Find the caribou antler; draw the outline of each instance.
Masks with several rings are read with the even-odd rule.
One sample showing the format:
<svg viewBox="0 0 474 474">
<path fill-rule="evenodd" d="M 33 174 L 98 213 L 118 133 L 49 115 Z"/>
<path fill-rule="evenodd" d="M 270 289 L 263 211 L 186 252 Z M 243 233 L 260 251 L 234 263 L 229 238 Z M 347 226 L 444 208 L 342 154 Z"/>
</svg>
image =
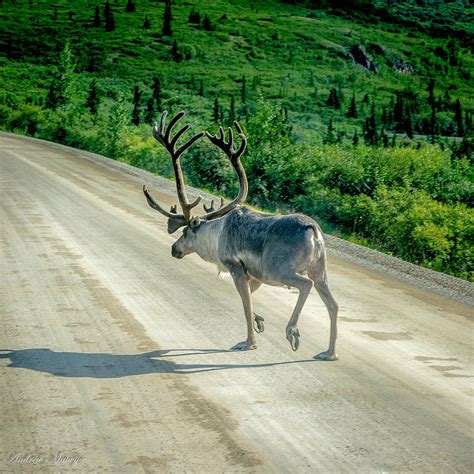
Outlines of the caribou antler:
<svg viewBox="0 0 474 474">
<path fill-rule="evenodd" d="M 165 129 L 167 111 L 163 111 L 159 125 L 155 123 L 153 129 L 153 137 L 165 147 L 171 156 L 176 182 L 177 195 L 183 214 L 176 214 L 176 206 L 173 206 L 169 212 L 163 209 L 152 197 L 145 186 L 143 186 L 143 191 L 149 205 L 169 219 L 168 222 L 168 232 L 172 233 L 180 227 L 189 223 L 192 219 L 191 210 L 199 204 L 201 197 L 190 203 L 187 197 L 180 162 L 181 155 L 203 136 L 204 132 L 198 133 L 178 148 L 175 147 L 180 137 L 189 129 L 189 124 L 182 127 L 171 139 L 171 134 L 174 126 L 185 114 L 185 112 L 180 112 L 173 118 Z"/>
<path fill-rule="evenodd" d="M 213 207 L 213 203 L 211 201 L 211 211 L 206 213 L 204 216 L 201 216 L 202 219 L 209 220 L 215 219 L 224 215 L 245 201 L 248 193 L 248 182 L 245 171 L 240 161 L 241 156 L 245 150 L 247 143 L 247 139 L 242 130 L 238 122 L 234 122 L 234 124 L 237 129 L 241 142 L 239 149 L 235 151 L 234 147 L 233 132 L 231 127 L 228 128 L 229 140 L 226 142 L 224 131 L 222 127 L 219 127 L 219 134 L 215 136 L 206 131 L 205 134 L 210 141 L 224 151 L 228 157 L 239 178 L 240 187 L 238 196 L 231 202 L 224 206 L 222 201 L 221 206 L 216 211 Z"/>
</svg>

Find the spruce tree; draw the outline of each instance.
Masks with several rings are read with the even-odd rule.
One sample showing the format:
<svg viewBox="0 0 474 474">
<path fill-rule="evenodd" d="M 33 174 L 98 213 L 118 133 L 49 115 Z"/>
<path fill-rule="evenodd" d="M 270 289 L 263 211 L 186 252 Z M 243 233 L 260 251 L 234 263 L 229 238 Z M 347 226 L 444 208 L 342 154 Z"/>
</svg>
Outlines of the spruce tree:
<svg viewBox="0 0 474 474">
<path fill-rule="evenodd" d="M 213 120 L 215 123 L 219 123 L 219 114 L 220 110 L 218 98 L 217 97 L 214 99 L 213 108 Z"/>
<path fill-rule="evenodd" d="M 462 110 L 461 103 L 459 99 L 457 99 L 454 104 L 454 121 L 456 124 L 457 132 L 458 136 L 463 136 L 464 134 L 464 128 L 463 123 Z"/>
<path fill-rule="evenodd" d="M 433 145 L 436 141 L 437 129 L 438 129 L 437 124 L 436 110 L 433 106 L 431 113 L 430 128 L 431 142 Z"/>
<path fill-rule="evenodd" d="M 430 78 L 428 85 L 428 97 L 427 101 L 430 106 L 433 107 L 435 103 L 434 91 L 435 83 L 435 82 L 433 78 Z"/>
<path fill-rule="evenodd" d="M 155 119 L 155 110 L 154 105 L 155 101 L 153 97 L 150 97 L 147 102 L 147 107 L 145 117 L 144 121 L 148 124 L 153 124 Z"/>
<path fill-rule="evenodd" d="M 405 110 L 403 98 L 401 93 L 397 93 L 395 102 L 393 108 L 393 120 L 395 124 L 395 128 L 397 132 L 403 132 L 403 123 L 405 114 Z"/>
<path fill-rule="evenodd" d="M 150 29 L 151 27 L 151 25 L 148 15 L 146 15 L 145 18 L 142 28 L 145 29 Z"/>
<path fill-rule="evenodd" d="M 87 107 L 92 115 L 96 115 L 98 111 L 99 99 L 98 94 L 97 83 L 95 79 L 93 79 L 90 85 L 88 95 L 85 106 Z"/>
<path fill-rule="evenodd" d="M 214 30 L 214 26 L 213 26 L 211 21 L 208 15 L 205 15 L 202 21 L 202 26 L 204 30 L 210 31 Z"/>
<path fill-rule="evenodd" d="M 326 144 L 334 144 L 336 141 L 335 129 L 334 128 L 332 118 L 329 121 L 326 133 L 323 138 L 323 143 Z"/>
<path fill-rule="evenodd" d="M 235 102 L 234 97 L 235 96 L 231 95 L 230 100 L 229 120 L 229 124 L 232 126 L 233 122 L 236 120 L 235 107 Z"/>
<path fill-rule="evenodd" d="M 132 1 L 134 0 L 128 0 L 126 5 L 125 10 L 128 13 L 132 13 L 136 11 L 136 7 L 134 2 Z"/>
<path fill-rule="evenodd" d="M 336 109 L 340 109 L 340 102 L 338 94 L 336 88 L 332 88 L 330 91 L 328 98 L 326 102 L 327 105 Z"/>
<path fill-rule="evenodd" d="M 100 11 L 100 10 L 99 6 L 96 6 L 95 9 L 94 17 L 93 22 L 93 27 L 95 27 L 97 28 L 101 26 Z"/>
<path fill-rule="evenodd" d="M 175 39 L 174 41 L 171 48 L 171 54 L 175 62 L 179 63 L 182 59 L 182 56 L 179 50 L 177 41 Z"/>
<path fill-rule="evenodd" d="M 132 119 L 132 123 L 137 127 L 140 123 L 140 104 L 141 92 L 138 86 L 135 86 L 134 89 L 133 102 L 134 108 L 133 106 Z"/>
<path fill-rule="evenodd" d="M 110 32 L 115 30 L 115 21 L 113 15 L 113 13 L 109 2 L 108 0 L 105 4 L 104 8 L 105 24 L 105 31 Z"/>
<path fill-rule="evenodd" d="M 159 78 L 155 77 L 154 79 L 153 77 L 152 93 L 152 97 L 156 104 L 157 112 L 161 112 L 162 109 L 161 104 L 161 82 Z"/>
<path fill-rule="evenodd" d="M 188 19 L 188 23 L 198 24 L 198 26 L 201 22 L 201 20 L 200 13 L 195 10 L 194 7 L 193 8 L 190 13 Z"/>
<path fill-rule="evenodd" d="M 372 102 L 371 111 L 371 115 L 365 120 L 364 127 L 364 140 L 367 145 L 374 145 L 378 143 L 378 138 L 376 124 L 375 106 Z"/>
<path fill-rule="evenodd" d="M 358 115 L 357 110 L 355 95 L 355 93 L 353 93 L 349 108 L 347 113 L 347 117 L 350 118 L 357 118 Z"/>
<path fill-rule="evenodd" d="M 63 49 L 60 54 L 58 68 L 56 75 L 56 89 L 57 105 L 64 106 L 70 101 L 74 93 L 74 86 L 73 82 L 75 63 L 69 41 L 66 41 Z"/>
<path fill-rule="evenodd" d="M 56 80 L 53 79 L 50 84 L 50 85 L 47 96 L 46 95 L 45 107 L 49 109 L 55 110 L 57 108 L 58 102 L 56 90 Z"/>
<path fill-rule="evenodd" d="M 171 23 L 172 19 L 171 4 L 171 0 L 165 0 L 165 7 L 163 21 L 163 35 L 166 36 L 172 36 L 172 30 Z"/>
<path fill-rule="evenodd" d="M 359 142 L 359 137 L 357 131 L 358 130 L 355 130 L 352 140 L 352 142 L 353 146 L 357 146 Z"/>
<path fill-rule="evenodd" d="M 242 83 L 241 96 L 241 100 L 243 104 L 245 104 L 247 100 L 246 82 L 246 78 L 244 74 L 242 77 Z"/>
<path fill-rule="evenodd" d="M 404 124 L 404 128 L 406 133 L 409 138 L 413 138 L 413 128 L 412 117 L 410 108 L 407 108 L 405 118 Z"/>
</svg>

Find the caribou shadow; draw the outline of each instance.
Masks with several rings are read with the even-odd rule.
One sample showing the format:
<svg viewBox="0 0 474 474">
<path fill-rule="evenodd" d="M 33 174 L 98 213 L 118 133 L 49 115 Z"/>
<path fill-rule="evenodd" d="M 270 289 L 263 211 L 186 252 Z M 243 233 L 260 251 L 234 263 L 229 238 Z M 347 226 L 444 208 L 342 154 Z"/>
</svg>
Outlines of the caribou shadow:
<svg viewBox="0 0 474 474">
<path fill-rule="evenodd" d="M 83 353 L 77 352 L 58 352 L 45 348 L 35 348 L 31 349 L 15 350 L 0 349 L 0 359 L 10 359 L 9 368 L 20 368 L 47 373 L 60 377 L 118 378 L 156 373 L 161 374 L 190 374 L 220 370 L 237 369 L 251 369 L 299 363 L 317 362 L 313 359 L 291 360 L 278 362 L 255 364 L 226 364 L 198 363 L 194 364 L 174 362 L 168 358 L 187 356 L 233 352 L 229 350 L 209 349 L 179 349 L 159 350 L 138 354 Z"/>
</svg>

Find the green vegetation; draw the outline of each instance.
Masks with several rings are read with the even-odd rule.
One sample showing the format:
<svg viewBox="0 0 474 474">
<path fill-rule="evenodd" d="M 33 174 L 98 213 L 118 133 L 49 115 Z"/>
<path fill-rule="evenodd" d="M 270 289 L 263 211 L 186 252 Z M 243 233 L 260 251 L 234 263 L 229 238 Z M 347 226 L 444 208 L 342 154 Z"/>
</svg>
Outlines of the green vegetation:
<svg viewBox="0 0 474 474">
<path fill-rule="evenodd" d="M 467 1 L 314 1 L 169 1 L 137 0 L 89 1 L 3 0 L 2 4 L 0 38 L 4 53 L 0 60 L 3 89 L 0 93 L 0 128 L 27 134 L 98 152 L 165 176 L 173 176 L 168 158 L 150 135 L 150 126 L 162 110 L 187 110 L 194 130 L 231 124 L 234 119 L 240 120 L 250 139 L 245 163 L 250 179 L 252 204 L 271 210 L 304 212 L 321 220 L 327 230 L 437 270 L 472 280 L 473 191 L 472 150 L 472 55 L 472 9 Z M 204 141 L 184 159 L 186 178 L 195 185 L 230 196 L 236 192 L 235 178 L 225 159 Z"/>
</svg>

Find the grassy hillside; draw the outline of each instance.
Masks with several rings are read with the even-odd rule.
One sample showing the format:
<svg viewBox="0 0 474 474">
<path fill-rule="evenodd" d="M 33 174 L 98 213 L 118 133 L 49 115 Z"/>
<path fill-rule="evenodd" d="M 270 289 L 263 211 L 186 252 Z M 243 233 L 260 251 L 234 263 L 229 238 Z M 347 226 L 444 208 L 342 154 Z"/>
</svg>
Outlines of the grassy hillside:
<svg viewBox="0 0 474 474">
<path fill-rule="evenodd" d="M 473 60 L 469 53 L 469 29 L 474 8 L 465 6 L 469 2 L 393 2 L 390 19 L 400 19 L 399 23 L 383 23 L 380 18 L 342 8 L 312 8 L 275 1 L 216 1 L 172 2 L 172 37 L 162 37 L 164 3 L 156 1 L 134 1 L 135 13 L 126 13 L 124 0 L 110 2 L 115 24 L 114 31 L 105 32 L 104 2 L 83 1 L 2 1 L 1 38 L 8 59 L 2 63 L 8 92 L 27 98 L 34 103 L 44 98 L 51 81 L 51 64 L 58 64 L 60 52 L 66 40 L 70 40 L 75 61 L 78 84 L 82 94 L 86 94 L 88 81 L 96 77 L 103 96 L 113 98 L 121 91 L 130 99 L 134 85 L 141 87 L 143 108 L 154 77 L 160 77 L 166 106 L 184 107 L 211 118 L 213 98 L 217 97 L 225 115 L 229 113 L 231 96 L 234 96 L 236 112 L 243 115 L 242 90 L 245 76 L 245 99 L 251 109 L 257 90 L 267 99 L 277 100 L 287 109 L 298 138 L 321 141 L 331 117 L 337 131 L 352 136 L 356 128 L 360 131 L 374 101 L 377 119 L 381 121 L 382 105 L 390 112 L 396 92 L 404 92 L 420 101 L 412 118 L 415 132 L 422 133 L 422 119 L 430 119 L 430 107 L 427 103 L 429 78 L 434 78 L 434 93 L 442 102 L 437 114 L 438 134 L 457 135 L 453 107 L 457 99 L 461 101 L 462 113 L 472 112 L 474 105 L 470 88 Z M 428 25 L 440 18 L 462 31 L 458 38 L 430 37 Z M 373 72 L 353 63 L 349 51 L 353 45 L 364 45 L 378 70 Z M 340 109 L 326 106 L 330 91 L 334 86 L 340 99 Z M 347 111 L 354 92 L 359 118 L 347 118 Z M 95 5 L 100 9 L 100 27 L 93 27 Z M 192 10 L 200 14 L 201 23 L 188 23 Z M 208 15 L 211 32 L 203 28 L 202 19 Z M 148 17 L 149 29 L 142 28 Z M 388 131 L 394 124 L 387 124 Z"/>
<path fill-rule="evenodd" d="M 251 183 L 252 202 L 265 208 L 308 212 L 324 222 L 326 229 L 429 267 L 472 279 L 473 180 L 472 167 L 473 60 L 471 56 L 474 9 L 468 1 L 295 1 L 172 1 L 171 32 L 164 33 L 165 2 L 140 0 L 92 1 L 3 0 L 0 16 L 0 71 L 3 88 L 0 92 L 0 127 L 97 151 L 169 177 L 171 173 L 167 157 L 150 137 L 150 124 L 162 110 L 187 110 L 195 128 L 213 128 L 239 118 L 250 137 L 246 163 Z M 192 151 L 184 166 L 191 183 L 232 196 L 236 184 L 226 162 L 204 143 L 197 162 Z M 387 232 L 388 222 L 399 222 L 396 231 Z"/>
</svg>

